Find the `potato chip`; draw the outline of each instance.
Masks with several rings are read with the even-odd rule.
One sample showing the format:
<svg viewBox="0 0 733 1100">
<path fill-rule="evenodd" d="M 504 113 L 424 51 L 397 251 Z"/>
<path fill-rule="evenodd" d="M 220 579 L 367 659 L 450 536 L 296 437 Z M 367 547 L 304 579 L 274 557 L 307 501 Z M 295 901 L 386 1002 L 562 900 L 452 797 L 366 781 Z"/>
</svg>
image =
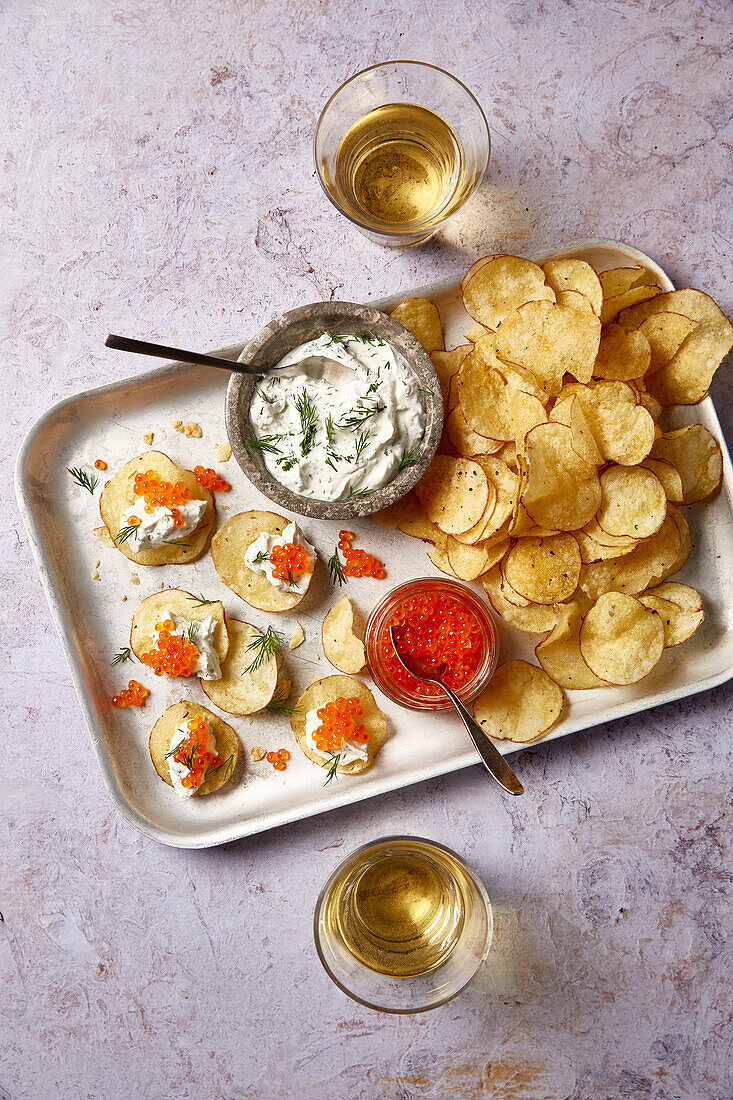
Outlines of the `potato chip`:
<svg viewBox="0 0 733 1100">
<path fill-rule="evenodd" d="M 488 685 L 474 703 L 474 714 L 478 722 L 487 734 L 496 739 L 524 743 L 533 741 L 549 731 L 561 716 L 564 705 L 564 697 L 562 691 L 543 669 L 520 660 L 511 660 L 499 666 Z"/>
<path fill-rule="evenodd" d="M 650 453 L 654 440 L 654 420 L 647 410 L 637 405 L 636 390 L 626 383 L 618 381 L 601 381 L 575 392 L 581 406 L 600 453 L 605 461 L 629 465 L 637 465 Z"/>
<path fill-rule="evenodd" d="M 290 610 L 303 600 L 305 593 L 282 591 L 271 585 L 264 574 L 255 572 L 244 565 L 244 555 L 250 544 L 263 532 L 271 536 L 282 535 L 289 521 L 283 517 L 271 512 L 255 510 L 239 513 L 229 518 L 212 539 L 211 548 L 212 562 L 223 583 L 249 604 L 257 609 L 274 612 Z"/>
<path fill-rule="evenodd" d="M 364 668 L 366 657 L 363 641 L 363 625 L 355 615 L 353 606 L 347 595 L 343 595 L 325 616 L 322 627 L 322 647 L 327 660 L 342 673 L 353 675 L 359 672 Z"/>
<path fill-rule="evenodd" d="M 444 541 L 431 547 L 427 553 L 429 560 L 442 572 L 453 579 L 459 579 L 451 566 L 447 553 L 447 536 L 444 536 Z"/>
<path fill-rule="evenodd" d="M 694 424 L 664 434 L 656 440 L 651 452 L 652 458 L 663 460 L 671 464 L 680 475 L 682 483 L 682 494 L 681 503 L 688 505 L 704 499 L 712 494 L 721 484 L 723 473 L 723 461 L 720 445 L 713 435 L 701 424 Z"/>
<path fill-rule="evenodd" d="M 477 456 L 475 461 L 480 464 L 486 475 L 489 482 L 495 486 L 496 492 L 496 502 L 485 528 L 483 538 L 500 530 L 513 514 L 517 506 L 521 485 L 521 480 L 519 474 L 513 471 L 497 457 L 493 456 Z"/>
<path fill-rule="evenodd" d="M 697 404 L 706 396 L 714 374 L 733 346 L 733 327 L 726 319 L 724 323 L 701 323 L 687 335 L 671 359 L 658 372 L 646 378 L 646 384 L 651 393 L 665 406 L 676 404 L 685 405 Z"/>
<path fill-rule="evenodd" d="M 697 323 L 703 322 L 715 325 L 729 324 L 728 319 L 710 296 L 696 289 L 688 288 L 657 295 L 651 300 L 624 310 L 618 321 L 626 330 L 637 329 L 650 316 L 666 312 L 679 313 Z"/>
<path fill-rule="evenodd" d="M 664 629 L 661 617 L 633 596 L 623 592 L 613 591 L 602 595 L 584 617 L 579 636 L 581 655 L 595 675 L 611 684 L 626 685 L 636 683 L 650 673 L 658 662 L 664 649 Z"/>
<path fill-rule="evenodd" d="M 525 451 L 528 468 L 526 485 L 522 497 L 522 502 L 529 516 L 537 523 L 550 530 L 571 531 L 583 526 L 595 515 L 601 500 L 600 484 L 596 467 L 579 456 L 573 448 L 573 433 L 566 425 L 551 423 L 534 428 L 525 439 Z"/>
<path fill-rule="evenodd" d="M 613 320 L 621 310 L 630 307 L 660 294 L 661 290 L 656 284 L 655 276 L 644 268 L 638 267 L 618 268 L 600 273 L 599 277 L 603 290 L 603 302 L 600 316 L 604 325 Z"/>
<path fill-rule="evenodd" d="M 631 381 L 629 384 L 634 390 L 636 394 L 638 404 L 647 410 L 655 421 L 659 418 L 663 409 L 661 403 L 651 394 L 645 389 L 644 378 Z"/>
<path fill-rule="evenodd" d="M 519 257 L 504 255 L 495 255 L 481 258 L 469 269 L 462 281 L 462 292 L 465 309 L 474 320 L 491 329 L 497 329 L 507 316 L 527 302 L 538 300 L 555 301 L 554 291 L 545 283 L 545 276 L 542 268 L 530 261 Z"/>
<path fill-rule="evenodd" d="M 660 563 L 660 567 L 652 576 L 649 581 L 649 586 L 656 586 L 681 570 L 688 560 L 692 547 L 692 542 L 690 528 L 684 516 L 673 503 L 668 502 L 668 517 L 675 525 L 680 541 L 675 559 L 670 563 L 666 561 Z"/>
<path fill-rule="evenodd" d="M 641 332 L 626 333 L 620 325 L 610 324 L 603 329 L 598 353 L 593 369 L 593 377 L 600 379 L 626 381 L 642 377 L 650 367 L 651 353 L 649 342 Z"/>
<path fill-rule="evenodd" d="M 505 579 L 512 589 L 531 602 L 542 604 L 554 604 L 569 599 L 576 590 L 581 570 L 581 557 L 577 542 L 571 534 L 558 534 L 544 538 L 527 537 L 519 540 L 511 549 L 503 560 L 502 571 Z"/>
<path fill-rule="evenodd" d="M 671 569 L 678 559 L 682 540 L 675 514 L 675 505 L 668 504 L 667 516 L 659 531 L 649 539 L 642 540 L 635 548 L 622 556 L 604 561 L 599 561 L 583 566 L 579 583 L 580 589 L 593 600 L 610 591 L 624 592 L 635 595 L 645 590 L 653 582 L 657 584 L 663 575 L 672 575 L 665 571 Z"/>
<path fill-rule="evenodd" d="M 450 411 L 445 422 L 445 430 L 447 438 L 459 456 L 466 457 L 482 454 L 489 454 L 498 451 L 503 445 L 502 441 L 493 440 L 477 433 L 468 425 L 460 405 Z"/>
<path fill-rule="evenodd" d="M 262 631 L 245 622 L 229 619 L 230 643 L 228 654 L 221 667 L 221 678 L 214 681 L 201 681 L 202 688 L 210 700 L 220 709 L 232 714 L 247 715 L 261 711 L 272 699 L 276 690 L 278 679 L 278 662 L 274 652 L 257 664 L 261 650 L 257 641 L 262 637 Z"/>
<path fill-rule="evenodd" d="M 401 502 L 404 506 L 397 523 L 398 529 L 406 535 L 436 544 L 444 541 L 445 535 L 433 522 L 429 520 L 421 503 L 413 494 L 408 498 L 403 498 Z"/>
<path fill-rule="evenodd" d="M 670 462 L 647 457 L 639 466 L 652 471 L 663 486 L 667 498 L 677 504 L 682 503 L 682 497 L 683 493 L 681 476 L 678 470 Z"/>
<path fill-rule="evenodd" d="M 512 383 L 511 373 L 488 366 L 475 351 L 462 364 L 458 377 L 460 408 L 470 428 L 475 432 L 500 441 L 522 441 L 529 430 L 546 420 L 545 410 L 541 401 Z"/>
<path fill-rule="evenodd" d="M 520 605 L 507 598 L 509 590 L 503 578 L 501 570 L 498 564 L 493 567 L 480 579 L 494 610 L 501 619 L 510 625 L 526 633 L 544 633 L 552 629 L 557 619 L 557 611 L 555 607 L 530 603 L 526 600 Z"/>
<path fill-rule="evenodd" d="M 545 406 L 549 405 L 550 398 L 538 381 L 532 371 L 518 364 L 506 362 L 499 357 L 496 350 L 497 334 L 489 331 L 475 344 L 475 353 L 486 366 L 498 370 L 504 377 L 507 385 L 513 389 L 520 390 L 538 399 Z"/>
<path fill-rule="evenodd" d="M 492 557 L 483 545 L 476 545 L 464 544 L 449 536 L 446 545 L 446 553 L 451 569 L 456 576 L 462 580 L 469 581 L 475 580 L 488 570 L 504 554 L 499 554 L 492 562 Z"/>
<path fill-rule="evenodd" d="M 430 355 L 436 370 L 445 402 L 447 402 L 449 386 L 451 378 L 456 375 L 464 359 L 473 349 L 471 344 L 465 344 L 449 351 L 435 351 Z"/>
<path fill-rule="evenodd" d="M 496 334 L 496 350 L 498 357 L 509 363 L 514 363 L 532 372 L 546 393 L 553 395 L 559 393 L 565 371 L 584 383 L 590 380 L 600 341 L 601 323 L 595 316 L 547 302 L 535 301 L 523 306 L 505 319 Z"/>
<path fill-rule="evenodd" d="M 155 625 L 171 613 L 190 622 L 200 623 L 210 618 L 215 619 L 215 626 L 212 637 L 212 644 L 221 663 L 226 658 L 229 645 L 229 637 L 225 612 L 222 602 L 214 601 L 204 603 L 197 597 L 181 589 L 169 588 L 152 594 L 142 601 L 133 614 L 130 635 L 130 648 L 138 660 L 142 660 L 143 656 L 157 648 Z"/>
<path fill-rule="evenodd" d="M 399 323 L 410 332 L 422 345 L 428 353 L 443 351 L 445 347 L 441 319 L 437 308 L 432 301 L 422 298 L 413 298 L 402 302 L 390 313 L 390 317 Z"/>
<path fill-rule="evenodd" d="M 705 614 L 702 605 L 702 597 L 694 588 L 673 582 L 667 582 L 650 589 L 639 597 L 642 602 L 660 615 L 663 623 L 665 648 L 672 647 L 681 644 L 692 636 L 704 620 Z"/>
<path fill-rule="evenodd" d="M 464 335 L 467 340 L 474 344 L 488 332 L 491 331 L 484 326 L 476 322 Z"/>
<path fill-rule="evenodd" d="M 601 309 L 603 294 L 601 283 L 598 275 L 592 266 L 583 260 L 570 258 L 548 261 L 542 266 L 547 282 L 555 292 L 558 303 L 561 304 L 560 293 L 581 293 L 589 303 L 593 312 L 599 317 Z"/>
<path fill-rule="evenodd" d="M 644 336 L 650 347 L 650 363 L 648 369 L 650 375 L 655 373 L 668 363 L 676 352 L 687 335 L 696 327 L 696 323 L 689 318 L 672 312 L 663 312 L 649 317 L 634 331 Z M 616 326 L 624 331 L 621 325 Z"/>
<path fill-rule="evenodd" d="M 387 736 L 387 723 L 370 690 L 362 682 L 348 675 L 332 675 L 318 680 L 311 684 L 298 700 L 291 718 L 291 728 L 299 747 L 308 758 L 319 766 L 329 769 L 334 761 L 317 754 L 307 744 L 306 728 L 307 714 L 341 698 L 357 698 L 364 710 L 359 722 L 364 725 L 368 738 L 367 746 L 368 761 L 354 760 L 336 769 L 339 774 L 357 774 L 366 771 L 373 763 Z"/>
<path fill-rule="evenodd" d="M 479 520 L 487 504 L 489 491 L 486 476 L 481 466 L 471 460 L 440 455 L 436 455 L 425 474 L 415 488 L 416 495 L 423 504 L 428 518 L 446 534 L 468 530 Z"/>
<path fill-rule="evenodd" d="M 603 471 L 600 476 L 602 497 L 596 520 L 601 529 L 612 536 L 644 539 L 652 536 L 660 529 L 665 518 L 667 509 L 667 497 L 661 482 L 651 471 L 640 467 L 611 466 Z"/>
<path fill-rule="evenodd" d="M 556 301 L 558 306 L 575 309 L 587 313 L 595 315 L 590 300 L 583 294 L 577 291 L 568 290 L 556 292 Z"/>
<path fill-rule="evenodd" d="M 605 682 L 595 675 L 582 657 L 579 639 L 583 616 L 580 602 L 573 601 L 559 605 L 557 622 L 549 635 L 535 647 L 535 653 L 541 666 L 560 688 L 570 690 L 587 690 L 605 686 Z"/>
<path fill-rule="evenodd" d="M 599 450 L 589 423 L 581 403 L 577 398 L 577 394 L 571 392 L 566 396 L 557 400 L 551 412 L 550 417 L 555 422 L 564 424 L 572 429 L 572 447 L 582 459 L 596 466 L 604 465 L 604 460 Z"/>
<path fill-rule="evenodd" d="M 155 723 L 149 737 L 149 751 L 152 762 L 159 776 L 168 786 L 172 786 L 168 755 L 176 729 L 188 718 L 201 714 L 207 722 L 215 740 L 216 750 L 222 762 L 221 766 L 207 771 L 205 780 L 191 796 L 197 798 L 217 791 L 232 778 L 238 762 L 240 745 L 236 734 L 232 728 L 219 717 L 198 703 L 187 700 L 183 700 L 168 707 Z"/>
</svg>

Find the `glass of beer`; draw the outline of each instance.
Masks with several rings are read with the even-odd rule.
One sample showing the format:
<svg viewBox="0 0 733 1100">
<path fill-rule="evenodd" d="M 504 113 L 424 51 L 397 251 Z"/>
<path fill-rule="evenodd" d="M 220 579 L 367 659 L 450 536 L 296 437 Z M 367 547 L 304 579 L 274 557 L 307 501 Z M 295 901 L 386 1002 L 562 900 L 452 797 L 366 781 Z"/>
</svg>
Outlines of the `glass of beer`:
<svg viewBox="0 0 733 1100">
<path fill-rule="evenodd" d="M 398 1014 L 414 1013 L 438 1007 L 453 998 L 470 982 L 488 956 L 493 930 L 491 905 L 483 884 L 456 854 L 444 846 L 422 838 L 395 835 L 360 847 L 338 866 L 323 887 L 316 906 L 314 922 L 315 943 L 322 965 L 340 990 L 368 1008 Z"/>
<path fill-rule="evenodd" d="M 314 140 L 314 156 L 317 175 L 329 200 L 371 240 L 386 246 L 411 246 L 425 241 L 465 205 L 482 181 L 490 160 L 490 136 L 486 118 L 477 100 L 459 80 L 433 65 L 408 61 L 393 61 L 369 67 L 351 77 L 334 92 L 319 117 Z"/>
</svg>

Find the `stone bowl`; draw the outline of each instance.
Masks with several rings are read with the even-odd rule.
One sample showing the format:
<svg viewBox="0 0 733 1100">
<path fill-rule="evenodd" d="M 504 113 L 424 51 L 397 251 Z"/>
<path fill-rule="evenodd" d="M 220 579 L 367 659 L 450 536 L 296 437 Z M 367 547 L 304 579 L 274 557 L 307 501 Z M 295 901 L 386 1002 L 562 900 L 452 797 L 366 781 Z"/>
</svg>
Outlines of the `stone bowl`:
<svg viewBox="0 0 733 1100">
<path fill-rule="evenodd" d="M 264 370 L 276 363 L 292 349 L 328 331 L 344 335 L 371 333 L 389 343 L 405 357 L 423 387 L 430 392 L 426 394 L 426 423 L 418 462 L 398 473 L 392 481 L 360 497 L 335 501 L 327 501 L 298 495 L 281 484 L 269 473 L 260 454 L 249 449 L 243 440 L 254 435 L 249 419 L 249 407 L 255 384 L 261 375 L 232 373 L 226 395 L 225 420 L 228 437 L 235 458 L 245 475 L 256 488 L 280 507 L 297 514 L 320 519 L 345 519 L 372 514 L 394 503 L 406 494 L 424 474 L 437 449 L 443 426 L 443 402 L 440 384 L 429 354 L 409 331 L 385 314 L 370 306 L 338 301 L 316 303 L 299 307 L 272 320 L 248 342 L 237 360 Z"/>
</svg>

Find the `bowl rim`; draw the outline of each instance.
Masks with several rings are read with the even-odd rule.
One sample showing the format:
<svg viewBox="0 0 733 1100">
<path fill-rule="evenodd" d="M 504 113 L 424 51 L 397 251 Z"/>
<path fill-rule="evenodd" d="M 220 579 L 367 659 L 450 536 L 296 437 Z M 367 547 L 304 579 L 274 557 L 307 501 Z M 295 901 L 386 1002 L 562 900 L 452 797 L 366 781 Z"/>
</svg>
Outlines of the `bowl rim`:
<svg viewBox="0 0 733 1100">
<path fill-rule="evenodd" d="M 233 372 L 228 383 L 225 402 L 225 425 L 233 456 L 251 484 L 276 505 L 298 515 L 320 519 L 348 519 L 372 514 L 394 504 L 408 493 L 425 473 L 437 450 L 442 434 L 444 417 L 443 398 L 439 379 L 430 355 L 408 329 L 382 311 L 369 305 L 337 300 L 304 304 L 273 318 L 248 340 L 238 357 L 238 362 L 253 364 L 272 341 L 296 326 L 311 320 L 325 331 L 340 321 L 363 325 L 366 330 L 375 330 L 402 354 L 420 381 L 430 392 L 425 394 L 426 424 L 418 462 L 399 472 L 392 480 L 360 497 L 333 501 L 299 495 L 278 482 L 260 461 L 256 460 L 244 442 L 245 430 L 241 409 L 245 387 L 254 384 L 262 375 L 247 375 Z M 300 335 L 292 348 L 304 342 Z"/>
</svg>

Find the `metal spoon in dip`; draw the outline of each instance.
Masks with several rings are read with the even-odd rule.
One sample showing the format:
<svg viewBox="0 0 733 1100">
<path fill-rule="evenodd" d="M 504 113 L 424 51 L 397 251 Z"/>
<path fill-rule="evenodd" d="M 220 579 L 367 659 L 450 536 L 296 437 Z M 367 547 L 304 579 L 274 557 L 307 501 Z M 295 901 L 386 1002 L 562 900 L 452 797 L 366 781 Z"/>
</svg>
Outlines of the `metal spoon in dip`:
<svg viewBox="0 0 733 1100">
<path fill-rule="evenodd" d="M 225 359 L 219 357 L 110 334 L 105 338 L 105 345 L 113 349 L 194 364 L 217 367 L 232 372 L 258 376 L 277 372 L 280 376 L 292 377 L 300 375 L 322 379 L 333 385 L 338 386 L 353 379 L 353 371 L 343 363 L 321 355 L 312 355 L 300 362 L 283 368 L 275 367 L 264 370 L 259 367 Z"/>
<path fill-rule="evenodd" d="M 390 628 L 390 636 L 397 659 L 405 670 L 417 679 L 440 687 L 452 702 L 473 742 L 486 769 L 507 792 L 513 795 L 521 795 L 524 791 L 523 786 L 509 765 L 457 695 L 443 680 L 447 663 L 431 666 L 414 658 L 401 654 L 397 647 L 392 628 Z"/>
</svg>

